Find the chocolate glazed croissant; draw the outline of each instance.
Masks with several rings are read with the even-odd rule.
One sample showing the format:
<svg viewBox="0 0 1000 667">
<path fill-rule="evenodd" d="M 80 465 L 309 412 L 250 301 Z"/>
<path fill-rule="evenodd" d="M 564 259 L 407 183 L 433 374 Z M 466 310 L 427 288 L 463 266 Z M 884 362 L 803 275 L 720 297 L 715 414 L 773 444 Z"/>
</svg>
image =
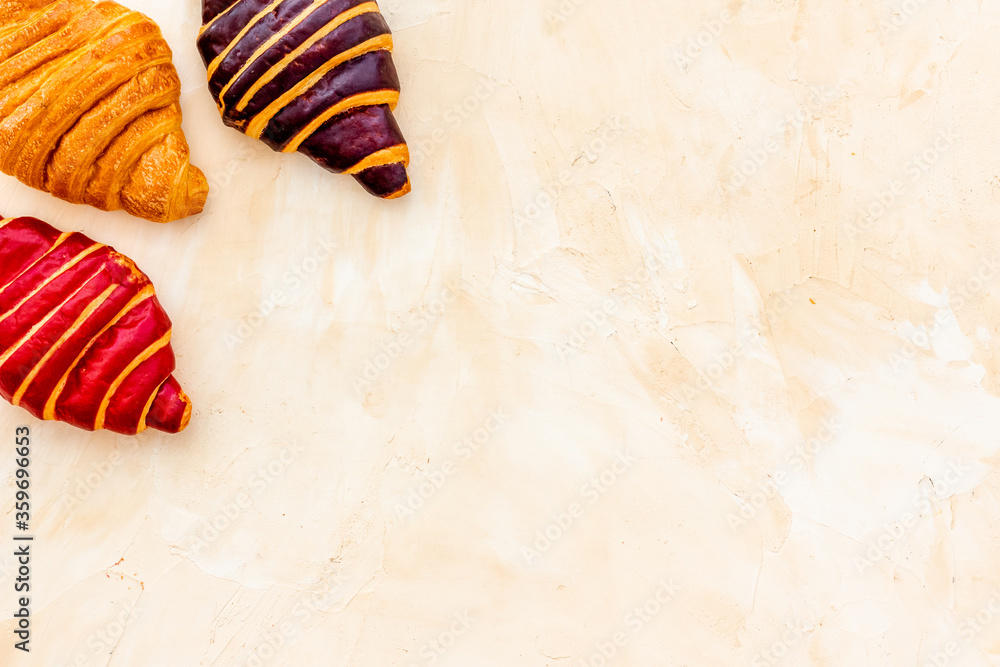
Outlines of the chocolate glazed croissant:
<svg viewBox="0 0 1000 667">
<path fill-rule="evenodd" d="M 226 124 L 264 142 L 278 152 L 301 152 L 332 172 L 352 174 L 371 194 L 388 199 L 400 197 L 411 190 L 406 170 L 409 160 L 408 148 L 392 113 L 398 101 L 400 86 L 391 55 L 392 35 L 375 1 L 368 0 L 203 0 L 203 22 L 198 45 L 208 71 L 209 87 Z"/>
<path fill-rule="evenodd" d="M 186 428 L 191 414 L 191 403 L 172 375 L 176 361 L 170 344 L 172 325 L 157 299 L 149 279 L 125 256 L 78 233 L 63 233 L 34 218 L 0 219 L 0 395 L 41 419 L 62 421 L 87 430 L 106 429 L 131 436 L 149 427 L 174 434 Z"/>
<path fill-rule="evenodd" d="M 0 170 L 29 185 L 74 203 L 86 203 L 103 210 L 125 210 L 134 215 L 160 223 L 201 212 L 209 188 L 204 173 L 189 164 L 189 149 L 181 129 L 180 82 L 172 62 L 172 55 L 155 22 L 116 3 L 87 0 L 0 0 Z"/>
</svg>

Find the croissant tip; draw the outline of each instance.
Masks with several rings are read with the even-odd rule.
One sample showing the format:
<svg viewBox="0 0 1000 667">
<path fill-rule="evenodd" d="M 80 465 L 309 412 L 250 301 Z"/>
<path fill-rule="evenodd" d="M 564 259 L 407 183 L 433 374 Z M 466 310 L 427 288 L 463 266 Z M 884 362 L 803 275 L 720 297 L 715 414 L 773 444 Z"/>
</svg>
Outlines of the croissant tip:
<svg viewBox="0 0 1000 667">
<path fill-rule="evenodd" d="M 132 215 L 155 223 L 164 224 L 176 221 L 201 213 L 207 200 L 209 189 L 207 178 L 202 171 L 190 164 L 182 176 L 187 184 L 177 186 L 176 193 L 168 195 L 167 200 L 153 200 L 141 198 L 125 190 L 121 200 L 121 208 Z"/>
<path fill-rule="evenodd" d="M 166 223 L 171 222 L 199 214 L 203 211 L 209 192 L 209 183 L 203 171 L 193 165 L 188 165 L 187 174 L 187 187 L 185 191 L 164 218 L 155 222 Z"/>
<path fill-rule="evenodd" d="M 193 210 L 191 214 L 200 213 L 204 208 L 210 189 L 208 181 L 203 171 L 197 167 L 191 165 L 188 189 L 188 200 Z"/>
<path fill-rule="evenodd" d="M 382 198 L 387 200 L 391 200 L 400 198 L 410 193 L 411 191 L 411 181 L 407 178 L 406 182 L 400 189 L 393 193 L 389 194 Z"/>
<path fill-rule="evenodd" d="M 186 429 L 191 420 L 193 408 L 192 402 L 182 389 L 175 378 L 171 376 L 161 387 L 155 399 L 147 416 L 145 425 L 150 428 L 171 434 L 177 434 Z"/>
<path fill-rule="evenodd" d="M 182 391 L 182 396 L 186 403 L 186 404 L 177 433 L 184 431 L 188 426 L 190 422 L 193 410 L 193 405 L 186 395 Z"/>
<path fill-rule="evenodd" d="M 404 161 L 393 161 L 385 164 L 378 164 L 370 166 L 352 174 L 367 192 L 384 200 L 396 199 L 404 196 L 411 191 L 411 184 Z"/>
</svg>

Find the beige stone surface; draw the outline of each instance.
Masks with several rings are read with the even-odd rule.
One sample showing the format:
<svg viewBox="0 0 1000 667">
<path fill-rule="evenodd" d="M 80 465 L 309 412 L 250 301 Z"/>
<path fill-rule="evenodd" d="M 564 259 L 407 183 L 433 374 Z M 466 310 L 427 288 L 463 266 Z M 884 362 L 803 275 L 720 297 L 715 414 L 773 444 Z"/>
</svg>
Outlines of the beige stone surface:
<svg viewBox="0 0 1000 667">
<path fill-rule="evenodd" d="M 0 548 L 0 665 L 145 667 L 210 665 L 636 667 L 805 665 L 1000 666 L 1000 375 L 1000 259 L 997 88 L 1000 75 L 1000 2 L 963 0 L 749 0 L 724 3 L 639 0 L 385 0 L 404 89 L 397 115 L 413 149 L 413 194 L 393 203 L 370 198 L 351 178 L 327 174 L 301 155 L 280 156 L 223 126 L 210 98 L 194 43 L 200 20 L 199 2 L 130 1 L 161 23 L 183 81 L 184 130 L 213 187 L 203 215 L 166 226 L 67 204 L 0 177 L 0 212 L 38 217 L 114 245 L 148 272 L 174 322 L 179 378 L 196 403 L 191 427 L 180 436 L 88 434 L 0 405 L 1 543 L 13 544 L 13 429 L 28 424 L 33 436 L 32 652 L 13 651 L 13 546 Z"/>
</svg>

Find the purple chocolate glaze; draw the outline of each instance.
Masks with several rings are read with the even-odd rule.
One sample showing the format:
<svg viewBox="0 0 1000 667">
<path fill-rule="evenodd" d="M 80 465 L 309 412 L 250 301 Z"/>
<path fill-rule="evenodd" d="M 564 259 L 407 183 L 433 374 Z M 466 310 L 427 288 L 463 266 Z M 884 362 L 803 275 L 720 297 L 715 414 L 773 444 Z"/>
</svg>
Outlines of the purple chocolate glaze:
<svg viewBox="0 0 1000 667">
<path fill-rule="evenodd" d="M 218 95 L 227 82 L 232 78 L 259 47 L 277 32 L 283 29 L 312 3 L 312 0 L 285 0 L 255 24 L 253 28 L 234 44 L 209 81 L 209 88 L 213 95 Z"/>
<path fill-rule="evenodd" d="M 247 70 L 234 82 L 226 96 L 226 105 L 235 104 L 258 79 L 273 66 L 332 21 L 346 9 L 363 3 L 369 0 L 341 0 L 337 2 L 328 2 L 313 11 L 250 65 Z M 287 0 L 279 8 L 280 12 L 273 12 L 247 33 L 221 63 L 209 83 L 213 95 L 217 95 L 261 45 L 271 38 L 273 33 L 286 28 L 288 24 L 302 16 L 313 0 Z"/>
<path fill-rule="evenodd" d="M 233 97 L 232 107 L 227 106 L 228 121 L 237 124 L 248 121 L 288 90 L 314 72 L 325 63 L 344 51 L 354 47 L 376 36 L 390 33 L 389 28 L 380 14 L 364 14 L 344 24 L 316 43 L 259 90 L 242 111 L 236 111 L 235 106 L 240 98 Z M 343 68 L 345 64 L 340 65 L 337 69 Z M 227 93 L 227 100 L 231 99 Z"/>
<path fill-rule="evenodd" d="M 375 37 L 391 33 L 380 12 L 366 13 L 354 18 L 323 37 L 256 92 L 245 109 L 237 113 L 235 106 L 264 74 L 345 11 L 369 0 L 328 0 L 272 46 L 231 83 L 225 97 L 224 122 L 244 132 L 248 122 L 283 95 L 340 54 Z M 399 82 L 390 51 L 378 50 L 354 58 L 326 73 L 320 81 L 287 103 L 265 127 L 261 139 L 277 151 L 317 118 L 333 106 L 356 94 L 384 90 L 399 91 Z M 328 120 L 301 145 L 298 150 L 332 172 L 344 172 L 379 150 L 406 143 L 387 104 L 352 109 Z M 209 81 L 209 89 L 217 101 L 222 90 L 260 46 L 302 14 L 313 0 L 285 0 L 260 20 L 227 54 Z M 197 44 L 207 66 L 229 45 L 253 17 L 269 6 L 271 0 L 203 0 L 203 16 L 206 23 L 231 6 L 229 12 L 206 29 Z M 409 183 L 405 167 L 400 163 L 372 167 L 353 175 L 367 191 L 381 198 L 398 193 Z"/>
<path fill-rule="evenodd" d="M 203 24 L 209 22 L 216 16 L 224 11 L 229 7 L 240 0 L 203 0 Z"/>
<path fill-rule="evenodd" d="M 206 66 L 210 64 L 228 45 L 251 19 L 270 4 L 268 0 L 237 0 L 234 7 L 224 16 L 215 21 L 212 25 L 202 32 L 197 41 L 199 51 Z"/>
<path fill-rule="evenodd" d="M 379 105 L 360 108 L 333 118 L 325 124 L 306 141 L 302 145 L 299 150 L 329 170 L 336 172 L 341 172 L 353 166 L 366 157 L 379 150 L 404 143 L 402 134 L 388 106 Z"/>
<path fill-rule="evenodd" d="M 315 86 L 294 100 L 272 119 L 265 129 L 261 139 L 278 151 L 300 131 L 327 109 L 356 94 L 379 90 L 399 90 L 399 81 L 390 53 L 383 50 L 368 53 L 332 70 Z"/>
<path fill-rule="evenodd" d="M 353 176 L 369 193 L 379 197 L 386 197 L 397 192 L 405 186 L 408 180 L 406 168 L 400 163 L 369 168 Z"/>
</svg>

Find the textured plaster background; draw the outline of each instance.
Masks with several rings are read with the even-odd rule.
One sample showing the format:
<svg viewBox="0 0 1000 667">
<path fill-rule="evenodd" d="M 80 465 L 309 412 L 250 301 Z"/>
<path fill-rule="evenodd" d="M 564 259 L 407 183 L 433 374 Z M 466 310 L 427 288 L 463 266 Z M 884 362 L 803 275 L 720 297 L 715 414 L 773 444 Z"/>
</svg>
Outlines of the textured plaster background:
<svg viewBox="0 0 1000 667">
<path fill-rule="evenodd" d="M 0 177 L 0 212 L 38 217 L 114 245 L 148 272 L 174 322 L 179 378 L 197 405 L 191 427 L 181 436 L 89 434 L 0 409 L 3 536 L 13 531 L 13 431 L 26 423 L 34 431 L 32 654 L 12 651 L 13 558 L 0 555 L 0 663 L 15 666 L 343 665 L 462 666 L 1000 665 L 1000 360 L 998 102 L 1000 1 L 749 0 L 726 3 L 637 0 L 385 0 L 404 91 L 397 115 L 413 150 L 412 195 L 386 204 L 299 156 L 279 156 L 221 124 L 193 44 L 200 22 L 199 2 L 130 1 L 161 24 L 184 84 L 185 132 L 213 187 L 204 215 L 165 226 L 70 205 Z"/>
</svg>

